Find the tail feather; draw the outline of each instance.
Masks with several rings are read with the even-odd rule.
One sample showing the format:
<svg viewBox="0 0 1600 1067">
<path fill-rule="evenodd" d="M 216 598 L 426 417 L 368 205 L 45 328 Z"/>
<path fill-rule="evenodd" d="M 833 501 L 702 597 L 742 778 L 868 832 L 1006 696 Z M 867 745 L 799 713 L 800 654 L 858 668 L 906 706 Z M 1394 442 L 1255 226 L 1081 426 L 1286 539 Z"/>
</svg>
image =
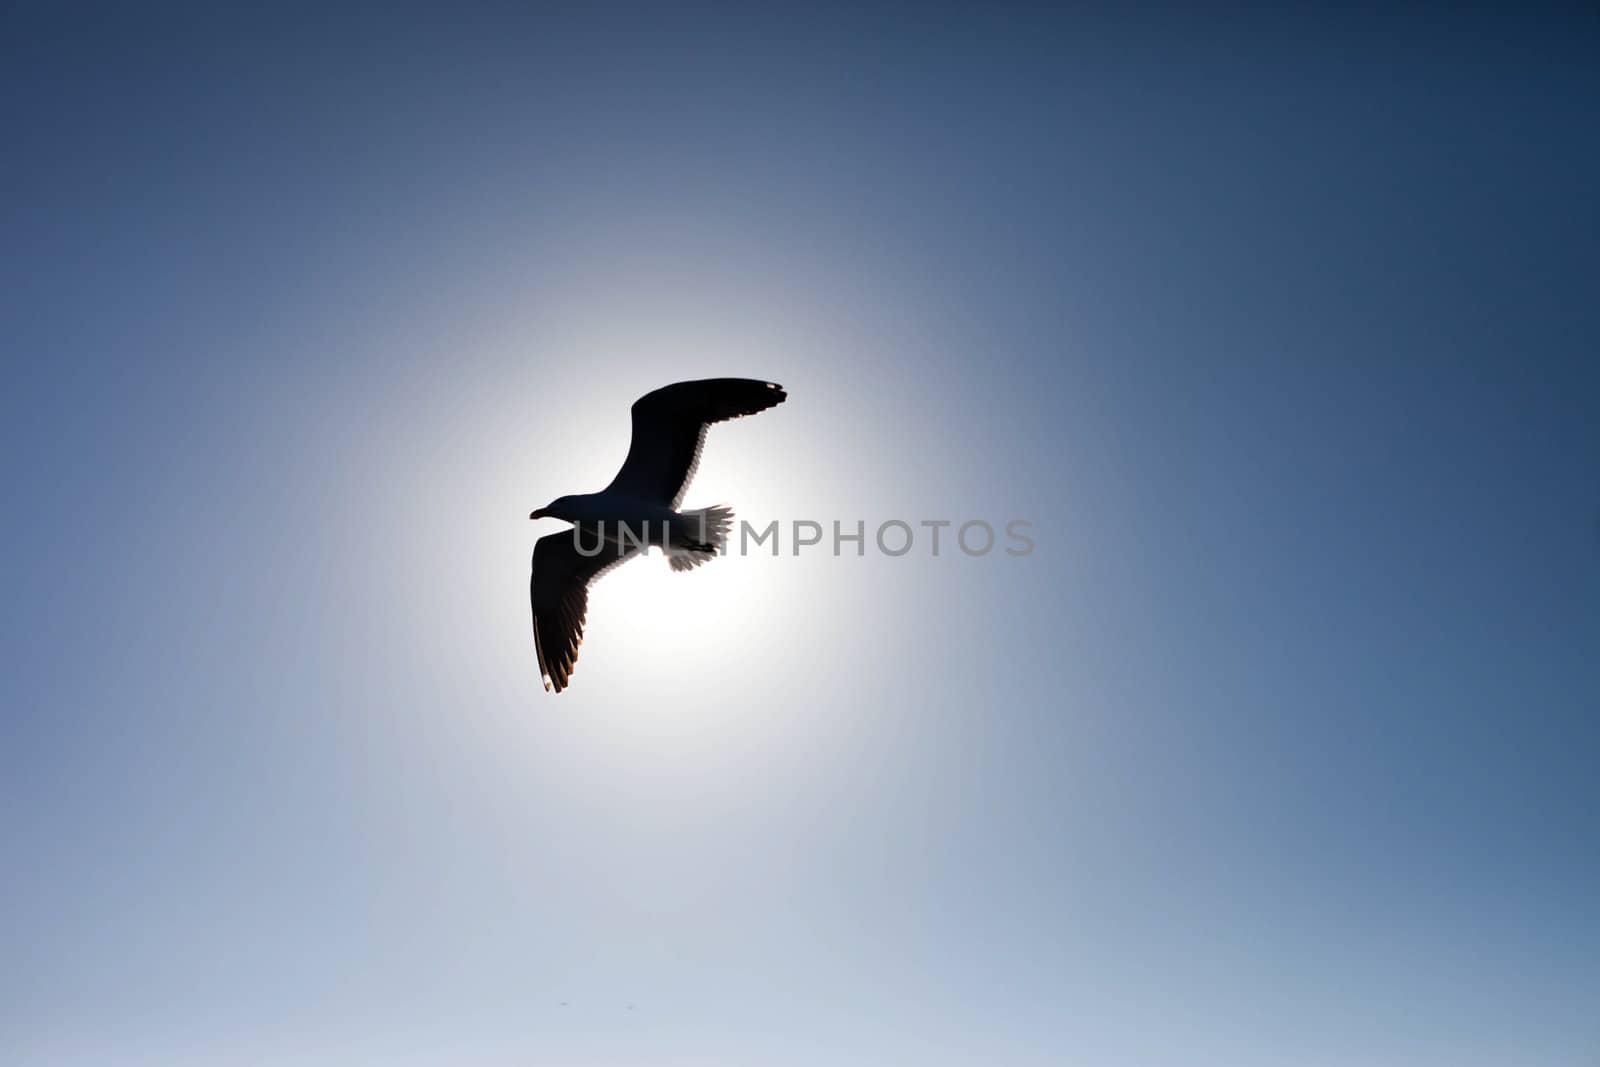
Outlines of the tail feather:
<svg viewBox="0 0 1600 1067">
<path fill-rule="evenodd" d="M 676 572 L 692 570 L 722 553 L 733 526 L 734 513 L 730 507 L 720 505 L 703 509 L 682 512 L 683 517 L 688 520 L 685 542 L 668 545 L 667 552 L 670 567 Z"/>
</svg>

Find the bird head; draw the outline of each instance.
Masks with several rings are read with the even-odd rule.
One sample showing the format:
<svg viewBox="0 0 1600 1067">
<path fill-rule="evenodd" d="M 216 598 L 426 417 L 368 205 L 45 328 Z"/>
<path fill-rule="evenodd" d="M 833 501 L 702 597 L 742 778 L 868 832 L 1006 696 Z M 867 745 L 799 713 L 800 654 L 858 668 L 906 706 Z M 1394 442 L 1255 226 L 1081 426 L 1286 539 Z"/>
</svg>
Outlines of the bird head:
<svg viewBox="0 0 1600 1067">
<path fill-rule="evenodd" d="M 536 520 L 542 518 L 551 518 L 564 519 L 568 521 L 576 521 L 573 511 L 574 502 L 572 497 L 566 496 L 556 499 L 542 508 L 534 510 L 529 516 L 530 520 Z"/>
</svg>

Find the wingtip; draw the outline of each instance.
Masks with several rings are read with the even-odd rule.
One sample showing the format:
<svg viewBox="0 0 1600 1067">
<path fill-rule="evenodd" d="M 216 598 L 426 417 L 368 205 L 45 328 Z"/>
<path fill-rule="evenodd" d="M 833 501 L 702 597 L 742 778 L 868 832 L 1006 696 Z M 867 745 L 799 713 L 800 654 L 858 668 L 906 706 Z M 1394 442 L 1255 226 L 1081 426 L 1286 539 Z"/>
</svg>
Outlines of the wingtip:
<svg viewBox="0 0 1600 1067">
<path fill-rule="evenodd" d="M 542 678 L 543 687 L 546 692 L 550 692 L 552 689 L 552 682 L 551 677 L 546 673 Z"/>
</svg>

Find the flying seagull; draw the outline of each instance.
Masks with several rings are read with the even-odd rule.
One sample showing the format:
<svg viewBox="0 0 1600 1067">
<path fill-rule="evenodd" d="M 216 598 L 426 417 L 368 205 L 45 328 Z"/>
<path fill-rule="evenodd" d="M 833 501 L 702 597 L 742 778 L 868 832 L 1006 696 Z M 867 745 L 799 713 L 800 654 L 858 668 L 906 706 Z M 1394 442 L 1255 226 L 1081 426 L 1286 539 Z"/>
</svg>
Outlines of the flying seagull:
<svg viewBox="0 0 1600 1067">
<path fill-rule="evenodd" d="M 688 571 L 716 556 L 732 526 L 733 512 L 724 505 L 680 513 L 681 500 L 697 468 L 709 425 L 760 412 L 784 402 L 787 394 L 778 384 L 751 379 L 719 378 L 675 383 L 646 394 L 632 405 L 632 438 L 625 461 L 612 482 L 600 493 L 563 496 L 530 514 L 529 519 L 552 517 L 574 523 L 572 530 L 539 538 L 533 554 L 530 593 L 535 648 L 545 689 L 560 692 L 568 685 L 583 635 L 589 585 L 598 577 L 653 544 L 663 548 L 674 571 Z"/>
</svg>

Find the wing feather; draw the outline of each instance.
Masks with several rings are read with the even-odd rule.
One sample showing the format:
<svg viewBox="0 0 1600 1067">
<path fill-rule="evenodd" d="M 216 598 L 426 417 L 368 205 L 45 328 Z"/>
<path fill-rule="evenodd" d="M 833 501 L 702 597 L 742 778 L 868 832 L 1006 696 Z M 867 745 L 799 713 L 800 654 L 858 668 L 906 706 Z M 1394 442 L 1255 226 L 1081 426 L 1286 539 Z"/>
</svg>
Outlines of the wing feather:
<svg viewBox="0 0 1600 1067">
<path fill-rule="evenodd" d="M 608 541 L 596 555 L 586 556 L 578 551 L 577 533 L 575 529 L 538 539 L 533 553 L 530 592 L 535 648 L 545 689 L 560 693 L 567 685 L 575 666 L 586 620 L 588 589 L 594 581 L 638 552 L 634 547 L 621 548 Z"/>
<path fill-rule="evenodd" d="M 617 491 L 639 499 L 661 502 L 677 510 L 699 463 L 709 425 L 760 412 L 782 403 L 788 394 L 778 384 L 752 379 L 720 378 L 680 382 L 660 388 L 639 399 L 632 407 L 632 435 L 627 459 L 606 492 Z"/>
</svg>

